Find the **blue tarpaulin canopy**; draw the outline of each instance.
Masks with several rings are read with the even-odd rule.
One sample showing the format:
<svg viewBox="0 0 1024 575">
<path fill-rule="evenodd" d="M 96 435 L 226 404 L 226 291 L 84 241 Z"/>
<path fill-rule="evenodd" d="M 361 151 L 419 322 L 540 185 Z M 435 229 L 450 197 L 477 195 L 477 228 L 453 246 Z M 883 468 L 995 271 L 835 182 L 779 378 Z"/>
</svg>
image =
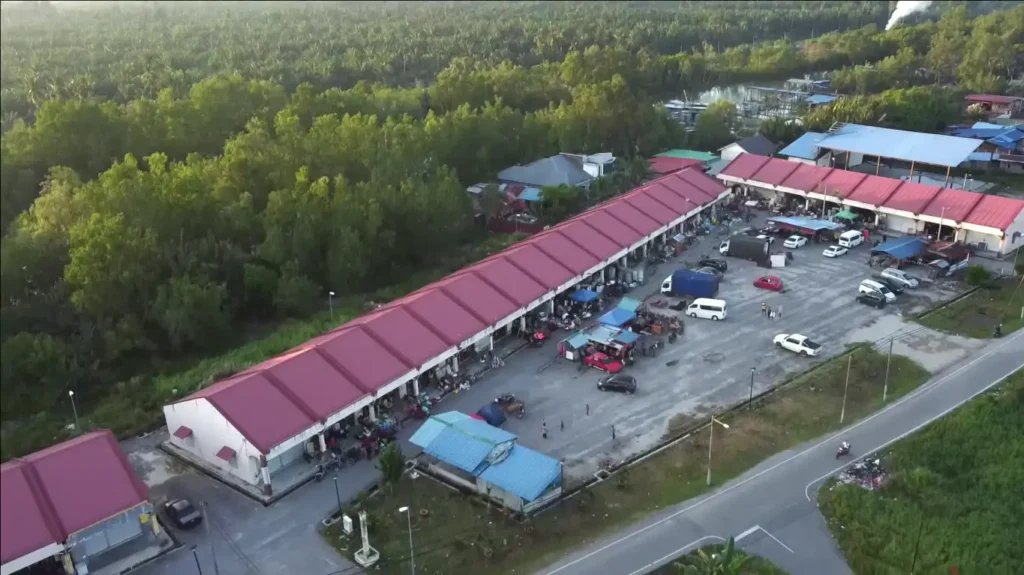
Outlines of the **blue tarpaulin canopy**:
<svg viewBox="0 0 1024 575">
<path fill-rule="evenodd" d="M 565 342 L 567 347 L 574 350 L 579 349 L 587 345 L 590 340 L 589 335 L 582 333 L 577 333 L 565 340 Z"/>
<path fill-rule="evenodd" d="M 634 312 L 641 306 L 641 302 L 632 298 L 624 297 L 620 302 L 617 307 L 617 308 L 625 310 L 630 312 Z"/>
<path fill-rule="evenodd" d="M 598 319 L 598 323 L 605 325 L 619 327 L 635 318 L 635 312 L 620 307 L 616 307 L 603 315 Z"/>
<path fill-rule="evenodd" d="M 886 242 L 872 249 L 872 254 L 876 254 L 883 253 L 897 259 L 904 260 L 912 258 L 917 256 L 924 252 L 929 245 L 926 241 L 917 237 L 901 237 Z"/>
<path fill-rule="evenodd" d="M 624 345 L 629 345 L 634 343 L 638 340 L 640 336 L 633 332 L 624 330 L 622 331 L 614 337 L 614 341 L 615 341 Z"/>
<path fill-rule="evenodd" d="M 542 200 L 542 192 L 539 188 L 531 187 L 526 187 L 523 192 L 519 194 L 518 199 L 525 201 L 532 202 L 537 202 Z"/>
<path fill-rule="evenodd" d="M 781 217 L 770 217 L 767 221 L 813 231 L 830 230 L 837 230 L 842 228 L 842 225 L 829 221 L 803 217 Z"/>
<path fill-rule="evenodd" d="M 578 289 L 569 296 L 572 300 L 577 302 L 584 303 L 592 301 L 598 298 L 600 296 L 597 292 L 587 289 Z"/>
</svg>

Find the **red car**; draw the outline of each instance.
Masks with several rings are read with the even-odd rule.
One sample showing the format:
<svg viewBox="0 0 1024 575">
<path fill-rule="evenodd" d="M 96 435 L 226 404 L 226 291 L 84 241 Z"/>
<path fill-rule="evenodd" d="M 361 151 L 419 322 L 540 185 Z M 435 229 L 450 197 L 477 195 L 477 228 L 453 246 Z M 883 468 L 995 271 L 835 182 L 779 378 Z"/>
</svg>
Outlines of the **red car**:
<svg viewBox="0 0 1024 575">
<path fill-rule="evenodd" d="M 613 374 L 619 373 L 623 368 L 624 366 L 622 362 L 616 359 L 612 358 L 601 352 L 596 352 L 584 358 L 586 364 L 606 372 Z"/>
<path fill-rule="evenodd" d="M 756 279 L 753 283 L 754 286 L 760 288 L 773 291 L 782 291 L 784 286 L 782 280 L 776 276 L 763 276 Z"/>
</svg>

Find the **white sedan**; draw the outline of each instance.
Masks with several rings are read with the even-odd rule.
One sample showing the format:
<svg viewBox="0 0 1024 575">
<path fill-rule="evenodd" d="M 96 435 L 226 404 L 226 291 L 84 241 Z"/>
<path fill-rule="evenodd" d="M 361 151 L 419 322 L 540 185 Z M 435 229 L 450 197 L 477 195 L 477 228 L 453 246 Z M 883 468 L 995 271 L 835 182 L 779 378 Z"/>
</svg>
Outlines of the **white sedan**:
<svg viewBox="0 0 1024 575">
<path fill-rule="evenodd" d="M 837 245 L 832 245 L 823 250 L 823 255 L 830 258 L 844 255 L 848 253 L 848 249 L 844 247 Z"/>
<path fill-rule="evenodd" d="M 776 346 L 799 354 L 803 356 L 817 356 L 821 349 L 821 345 L 800 334 L 780 334 L 775 337 L 773 341 Z"/>
<path fill-rule="evenodd" d="M 794 235 L 786 239 L 783 245 L 786 248 L 799 248 L 807 243 L 807 238 L 802 236 Z"/>
</svg>

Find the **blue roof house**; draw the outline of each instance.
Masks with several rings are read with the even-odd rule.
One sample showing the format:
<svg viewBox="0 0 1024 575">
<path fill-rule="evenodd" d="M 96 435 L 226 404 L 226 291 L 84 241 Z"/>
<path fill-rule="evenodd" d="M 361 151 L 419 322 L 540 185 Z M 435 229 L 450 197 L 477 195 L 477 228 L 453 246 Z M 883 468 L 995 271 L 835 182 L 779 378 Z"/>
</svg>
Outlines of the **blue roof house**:
<svg viewBox="0 0 1024 575">
<path fill-rule="evenodd" d="M 511 510 L 526 514 L 541 508 L 561 496 L 562 464 L 557 460 L 517 444 L 517 436 L 459 412 L 446 412 L 429 418 L 411 438 L 410 442 L 423 450 L 421 459 L 430 475 L 463 490 L 470 490 L 481 494 Z"/>
</svg>

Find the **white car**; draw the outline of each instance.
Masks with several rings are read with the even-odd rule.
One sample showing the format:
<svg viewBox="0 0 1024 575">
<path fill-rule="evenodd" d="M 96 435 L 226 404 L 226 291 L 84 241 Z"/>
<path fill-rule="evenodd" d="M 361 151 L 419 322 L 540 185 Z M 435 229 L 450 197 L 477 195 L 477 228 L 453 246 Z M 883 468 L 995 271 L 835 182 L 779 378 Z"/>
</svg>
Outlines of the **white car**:
<svg viewBox="0 0 1024 575">
<path fill-rule="evenodd" d="M 807 238 L 802 236 L 794 235 L 787 238 L 783 244 L 785 248 L 799 248 L 807 243 Z"/>
<path fill-rule="evenodd" d="M 844 255 L 848 253 L 848 249 L 844 247 L 836 245 L 832 245 L 823 250 L 823 256 L 832 258 Z"/>
<path fill-rule="evenodd" d="M 817 356 L 821 348 L 821 345 L 800 334 L 780 334 L 775 337 L 773 341 L 776 346 L 799 354 L 803 356 Z"/>
<path fill-rule="evenodd" d="M 770 245 L 774 243 L 775 239 L 774 237 L 765 234 L 761 234 L 756 236 L 756 239 L 764 241 L 767 241 Z"/>
</svg>

